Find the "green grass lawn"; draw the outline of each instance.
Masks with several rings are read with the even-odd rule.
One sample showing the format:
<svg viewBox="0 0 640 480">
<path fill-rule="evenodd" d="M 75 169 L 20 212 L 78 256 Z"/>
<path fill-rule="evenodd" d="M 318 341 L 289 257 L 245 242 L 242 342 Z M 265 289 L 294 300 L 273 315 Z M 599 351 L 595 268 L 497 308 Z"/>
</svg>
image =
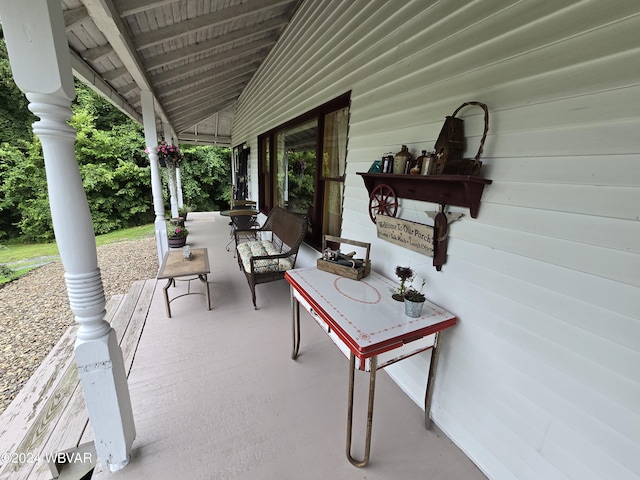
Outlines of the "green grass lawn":
<svg viewBox="0 0 640 480">
<path fill-rule="evenodd" d="M 0 268 L 0 284 L 5 283 L 26 273 L 34 268 L 33 264 L 38 264 L 38 259 L 45 257 L 57 256 L 59 254 L 56 242 L 39 244 L 13 243 L 0 247 L 0 266 L 7 265 L 13 269 L 12 273 L 6 272 Z M 137 240 L 154 236 L 154 223 L 117 231 L 102 235 L 96 236 L 96 242 L 97 246 L 123 241 Z M 11 264 L 15 262 L 24 262 L 28 265 L 12 267 Z"/>
</svg>

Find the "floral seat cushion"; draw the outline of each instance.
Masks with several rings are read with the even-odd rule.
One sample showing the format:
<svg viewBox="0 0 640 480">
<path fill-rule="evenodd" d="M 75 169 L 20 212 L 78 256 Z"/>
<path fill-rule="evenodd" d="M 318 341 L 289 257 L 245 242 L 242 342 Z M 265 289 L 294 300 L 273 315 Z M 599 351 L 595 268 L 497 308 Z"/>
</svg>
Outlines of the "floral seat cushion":
<svg viewBox="0 0 640 480">
<path fill-rule="evenodd" d="M 242 243 L 237 246 L 237 252 L 242 261 L 245 271 L 251 272 L 251 258 L 268 255 L 275 255 L 281 253 L 270 241 L 259 240 Z M 294 266 L 291 258 L 271 259 L 259 260 L 255 262 L 254 273 L 260 273 L 282 271 L 290 270 Z"/>
</svg>

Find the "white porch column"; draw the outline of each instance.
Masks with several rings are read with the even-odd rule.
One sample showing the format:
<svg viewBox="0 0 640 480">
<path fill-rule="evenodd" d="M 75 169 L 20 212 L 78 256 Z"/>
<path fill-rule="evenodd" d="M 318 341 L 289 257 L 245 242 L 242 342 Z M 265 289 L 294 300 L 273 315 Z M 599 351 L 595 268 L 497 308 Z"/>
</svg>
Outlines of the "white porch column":
<svg viewBox="0 0 640 480">
<path fill-rule="evenodd" d="M 183 199 L 183 195 L 181 179 L 181 170 L 179 166 L 176 170 L 176 178 L 177 198 L 177 202 L 178 208 L 182 208 L 184 206 Z M 172 143 L 178 146 L 178 141 L 177 136 L 173 134 L 172 137 Z"/>
<path fill-rule="evenodd" d="M 72 114 L 70 106 L 75 94 L 67 40 L 60 0 L 3 0 L 0 4 L 0 15 L 15 81 L 30 102 L 29 109 L 41 119 L 33 124 L 33 130 L 42 143 L 54 231 L 65 273 L 65 277 L 71 308 L 79 325 L 75 347 L 75 355 L 99 461 L 113 471 L 119 470 L 128 464 L 135 430 L 123 358 L 115 333 L 105 319 L 105 298 L 99 269 L 92 221 L 74 150 L 76 131 L 66 123 Z"/>
<path fill-rule="evenodd" d="M 171 213 L 173 218 L 177 218 L 179 215 L 178 210 L 182 205 L 181 198 L 182 194 L 181 189 L 180 168 L 175 168 L 175 183 L 169 182 L 170 194 Z M 169 124 L 165 123 L 163 125 L 163 130 L 165 141 L 169 144 L 176 145 L 175 137 Z"/>
<path fill-rule="evenodd" d="M 181 181 L 181 169 L 177 168 L 176 172 L 177 186 L 178 204 L 178 208 L 182 208 L 184 206 L 183 199 L 183 195 Z"/>
<path fill-rule="evenodd" d="M 155 121 L 155 115 L 154 98 L 152 92 L 141 90 L 141 98 L 145 139 L 151 167 L 151 179 L 154 210 L 156 216 L 155 223 L 155 228 L 156 242 L 159 260 L 159 265 L 161 265 L 165 254 L 168 250 L 168 243 L 167 230 L 162 191 L 162 183 L 159 168 L 157 149 L 158 142 Z"/>
</svg>

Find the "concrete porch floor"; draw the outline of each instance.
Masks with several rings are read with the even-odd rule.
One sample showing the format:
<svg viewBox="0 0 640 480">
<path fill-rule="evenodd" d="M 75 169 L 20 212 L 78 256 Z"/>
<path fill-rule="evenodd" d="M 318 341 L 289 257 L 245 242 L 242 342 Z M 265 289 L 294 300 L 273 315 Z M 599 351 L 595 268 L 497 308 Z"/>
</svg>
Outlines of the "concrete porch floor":
<svg viewBox="0 0 640 480">
<path fill-rule="evenodd" d="M 362 470 L 351 465 L 345 455 L 348 378 L 348 361 L 303 310 L 301 321 L 302 338 L 298 360 L 291 360 L 291 329 L 289 288 L 285 280 L 257 286 L 258 311 L 253 309 L 248 285 L 231 251 L 224 250 L 230 238 L 228 218 L 215 213 L 190 213 L 187 223 L 190 233 L 187 241 L 193 248 L 208 247 L 210 266 L 211 311 L 206 310 L 204 295 L 183 296 L 172 303 L 172 318 L 167 318 L 162 293 L 165 281 L 158 282 L 129 378 L 129 383 L 137 434 L 130 464 L 117 474 L 97 468 L 92 478 L 99 480 L 150 479 L 363 479 L 478 480 L 487 478 L 434 424 L 430 432 L 423 427 L 423 411 L 382 371 L 378 372 L 370 464 Z M 362 457 L 368 374 L 356 374 L 356 408 L 354 416 L 354 457 Z M 178 287 L 170 289 L 170 298 L 186 290 L 186 282 L 178 282 Z M 204 285 L 198 281 L 191 282 L 192 291 L 204 292 Z"/>
</svg>

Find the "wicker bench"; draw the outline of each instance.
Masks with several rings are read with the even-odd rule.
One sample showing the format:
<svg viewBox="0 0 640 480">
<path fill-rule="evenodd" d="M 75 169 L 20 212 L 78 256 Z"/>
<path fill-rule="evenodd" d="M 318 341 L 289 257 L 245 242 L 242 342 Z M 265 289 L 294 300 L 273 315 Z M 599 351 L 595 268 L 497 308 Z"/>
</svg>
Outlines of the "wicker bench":
<svg viewBox="0 0 640 480">
<path fill-rule="evenodd" d="M 238 229 L 234 232 L 237 245 L 237 256 L 240 269 L 246 276 L 251 292 L 253 304 L 257 310 L 256 301 L 255 286 L 259 284 L 284 279 L 285 272 L 295 267 L 296 260 L 299 248 L 305 236 L 307 224 L 306 217 L 289 212 L 279 207 L 273 207 L 262 227 L 250 231 L 257 234 L 257 240 L 246 241 L 246 232 Z"/>
</svg>

